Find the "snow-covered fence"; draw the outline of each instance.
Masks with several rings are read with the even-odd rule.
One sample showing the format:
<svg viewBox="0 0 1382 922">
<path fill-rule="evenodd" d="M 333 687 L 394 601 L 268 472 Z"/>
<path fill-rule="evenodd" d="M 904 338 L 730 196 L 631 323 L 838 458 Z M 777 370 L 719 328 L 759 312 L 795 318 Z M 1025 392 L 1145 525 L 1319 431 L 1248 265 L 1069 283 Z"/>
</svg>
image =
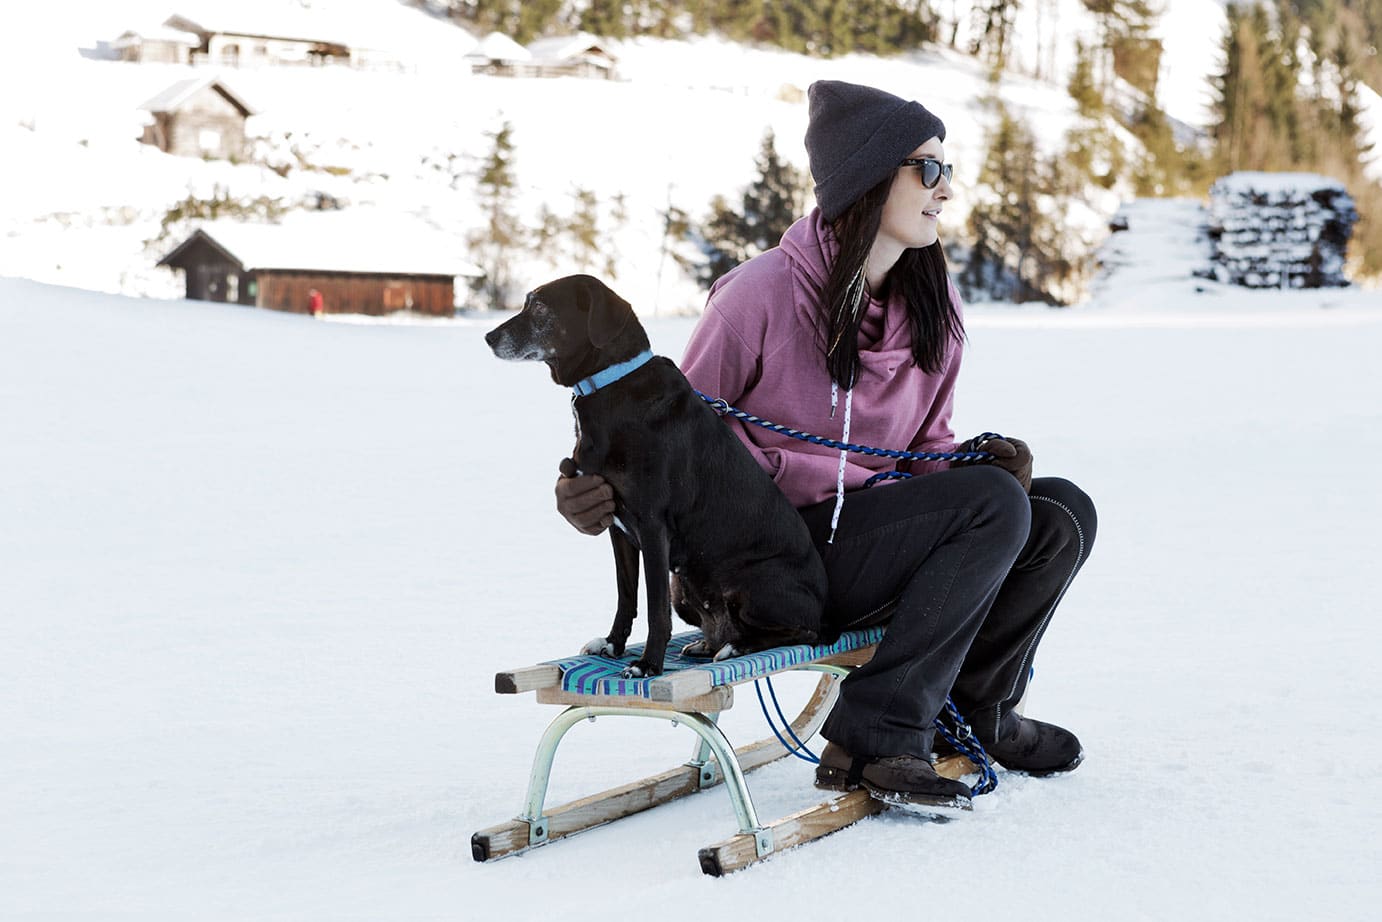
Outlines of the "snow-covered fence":
<svg viewBox="0 0 1382 922">
<path fill-rule="evenodd" d="M 1348 240 L 1358 216 L 1351 197 L 1339 182 L 1317 174 L 1297 173 L 1237 172 L 1217 180 L 1211 189 L 1209 235 L 1213 243 L 1210 267 L 1196 274 L 1223 282 L 1255 288 L 1294 288 L 1341 287 L 1349 284 L 1343 273 Z"/>
</svg>

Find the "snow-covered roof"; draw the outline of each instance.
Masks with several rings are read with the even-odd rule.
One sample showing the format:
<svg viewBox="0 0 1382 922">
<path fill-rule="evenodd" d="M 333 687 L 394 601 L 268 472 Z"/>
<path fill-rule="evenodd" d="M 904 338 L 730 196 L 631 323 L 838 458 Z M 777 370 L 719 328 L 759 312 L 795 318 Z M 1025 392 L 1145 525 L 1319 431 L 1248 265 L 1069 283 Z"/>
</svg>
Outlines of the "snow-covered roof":
<svg viewBox="0 0 1382 922">
<path fill-rule="evenodd" d="M 346 214 L 325 213 L 296 216 L 282 224 L 253 224 L 224 221 L 204 222 L 192 235 L 159 262 L 168 264 L 196 239 L 207 239 L 248 271 L 259 269 L 292 269 L 344 273 L 481 277 L 484 271 L 460 256 L 461 241 L 415 223 L 385 222 L 382 227 L 378 216 L 363 217 Z"/>
<path fill-rule="evenodd" d="M 320 17 L 315 18 L 306 10 L 279 4 L 236 4 L 211 5 L 188 12 L 176 12 L 165 21 L 164 25 L 174 29 L 204 33 L 238 35 L 340 44 L 348 44 L 344 36 L 336 34 L 339 30 L 323 25 Z"/>
<path fill-rule="evenodd" d="M 1323 189 L 1344 189 L 1343 183 L 1319 174 L 1300 172 L 1239 171 L 1220 178 L 1212 186 L 1211 193 L 1220 192 L 1227 194 L 1255 193 L 1265 195 L 1279 195 L 1295 191 L 1312 192 Z"/>
<path fill-rule="evenodd" d="M 200 39 L 197 35 L 184 31 L 163 26 L 154 26 L 150 28 L 134 30 L 127 30 L 118 37 L 113 44 L 116 48 L 128 47 L 151 41 L 166 42 L 184 45 L 190 47 L 197 47 L 200 43 Z"/>
<path fill-rule="evenodd" d="M 526 46 L 534 60 L 547 61 L 563 61 L 580 58 L 601 66 L 611 66 L 614 58 L 598 37 L 591 34 L 582 32 L 574 35 L 545 38 L 536 40 Z"/>
<path fill-rule="evenodd" d="M 465 57 L 470 58 L 477 58 L 494 61 L 524 62 L 532 59 L 532 53 L 507 35 L 499 32 L 492 32 L 481 40 Z"/>
<path fill-rule="evenodd" d="M 246 102 L 241 95 L 227 86 L 223 79 L 214 75 L 202 77 L 185 79 L 174 84 L 144 103 L 139 108 L 156 113 L 174 111 L 198 92 L 213 85 L 247 116 L 256 114 L 256 110 Z"/>
</svg>

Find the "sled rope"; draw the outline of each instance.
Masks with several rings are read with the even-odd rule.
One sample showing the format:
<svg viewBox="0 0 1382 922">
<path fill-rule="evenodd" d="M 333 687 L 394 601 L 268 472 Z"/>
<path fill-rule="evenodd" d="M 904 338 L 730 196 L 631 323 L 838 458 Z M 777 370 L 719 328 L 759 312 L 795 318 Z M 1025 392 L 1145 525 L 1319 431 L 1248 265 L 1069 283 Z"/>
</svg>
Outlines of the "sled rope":
<svg viewBox="0 0 1382 922">
<path fill-rule="evenodd" d="M 998 786 L 997 774 L 986 752 L 968 724 L 959 713 L 952 699 L 948 697 L 942 715 L 933 720 L 935 729 L 955 750 L 977 767 L 980 781 L 971 786 L 971 796 L 977 796 L 991 792 Z M 780 706 L 770 676 L 754 682 L 756 694 L 765 719 L 777 740 L 789 754 L 809 763 L 818 764 L 820 759 L 793 731 Z M 769 711 L 761 687 L 763 683 L 767 686 L 773 705 L 787 735 L 791 737 L 792 745 L 785 739 Z M 942 719 L 943 715 L 950 718 L 956 728 L 953 734 Z"/>
<path fill-rule="evenodd" d="M 818 758 L 797 735 L 782 710 L 770 677 L 765 677 L 760 680 L 755 680 L 754 686 L 765 720 L 780 744 L 792 755 L 804 761 L 815 764 L 819 762 Z M 761 686 L 766 683 L 775 709 L 784 729 L 795 745 L 789 744 L 777 727 L 767 708 Z"/>
</svg>

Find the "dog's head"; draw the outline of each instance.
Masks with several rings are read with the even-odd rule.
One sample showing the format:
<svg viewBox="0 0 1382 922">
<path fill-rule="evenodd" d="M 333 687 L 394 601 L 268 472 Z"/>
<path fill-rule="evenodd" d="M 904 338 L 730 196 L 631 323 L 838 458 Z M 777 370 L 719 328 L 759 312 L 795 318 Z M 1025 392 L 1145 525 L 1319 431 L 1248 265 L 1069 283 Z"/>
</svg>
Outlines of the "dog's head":
<svg viewBox="0 0 1382 922">
<path fill-rule="evenodd" d="M 597 279 L 587 275 L 573 275 L 547 283 L 528 293 L 522 311 L 486 335 L 486 342 L 498 358 L 509 360 L 544 361 L 549 365 L 553 380 L 560 385 L 570 386 L 604 368 L 631 358 L 649 347 L 648 340 L 630 305 Z"/>
</svg>

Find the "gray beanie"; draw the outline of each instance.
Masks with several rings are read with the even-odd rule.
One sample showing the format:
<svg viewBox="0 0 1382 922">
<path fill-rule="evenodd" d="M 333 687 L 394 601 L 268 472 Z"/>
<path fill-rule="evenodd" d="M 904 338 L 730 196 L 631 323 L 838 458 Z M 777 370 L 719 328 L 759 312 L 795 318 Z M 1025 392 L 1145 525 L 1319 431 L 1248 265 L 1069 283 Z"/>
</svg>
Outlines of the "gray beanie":
<svg viewBox="0 0 1382 922">
<path fill-rule="evenodd" d="M 812 83 L 808 89 L 809 111 L 805 143 L 817 201 L 827 221 L 835 219 L 872 187 L 887 177 L 913 150 L 932 137 L 945 139 L 945 128 L 941 120 L 917 102 L 907 100 L 874 88 L 829 79 Z"/>
</svg>

